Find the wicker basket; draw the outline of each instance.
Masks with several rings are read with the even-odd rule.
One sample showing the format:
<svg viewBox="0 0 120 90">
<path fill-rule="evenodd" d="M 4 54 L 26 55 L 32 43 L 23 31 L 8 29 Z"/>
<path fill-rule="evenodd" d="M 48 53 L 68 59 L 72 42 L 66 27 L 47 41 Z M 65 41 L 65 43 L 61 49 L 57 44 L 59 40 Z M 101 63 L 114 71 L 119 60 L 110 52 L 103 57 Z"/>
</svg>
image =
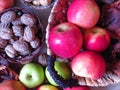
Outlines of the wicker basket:
<svg viewBox="0 0 120 90">
<path fill-rule="evenodd" d="M 4 58 L 6 60 L 12 63 L 21 64 L 25 64 L 32 61 L 33 59 L 34 58 L 43 51 L 40 50 L 44 47 L 45 42 L 44 44 L 45 37 L 44 39 L 45 29 L 44 31 L 43 26 L 39 18 L 33 13 L 22 8 L 16 7 L 12 7 L 14 8 L 10 8 L 6 10 L 2 13 L 0 15 L 1 18 L 1 15 L 8 11 L 10 11 L 19 12 L 19 11 L 23 13 L 24 14 L 29 14 L 33 16 L 36 20 L 37 22 L 36 26 L 37 26 L 38 29 L 39 27 L 37 35 L 40 39 L 40 46 L 37 48 L 31 51 L 31 53 L 27 55 L 23 56 L 22 55 L 19 59 L 18 57 L 12 58 L 8 57 L 5 52 L 4 49 L 0 49 L 0 56 Z"/>
<path fill-rule="evenodd" d="M 18 80 L 18 74 L 12 69 L 4 65 L 0 65 L 0 82 L 1 82 L 5 80 Z"/>
<path fill-rule="evenodd" d="M 54 5 L 52 9 L 48 20 L 48 24 L 46 30 L 46 38 L 47 50 L 47 54 L 51 56 L 53 55 L 49 47 L 48 42 L 49 33 L 52 28 L 57 25 L 63 22 L 66 22 L 67 21 L 66 14 L 68 8 L 71 2 L 71 0 L 57 0 Z M 89 78 L 85 78 L 74 75 L 73 74 L 73 78 L 78 80 L 78 84 L 81 85 L 96 86 L 96 87 L 101 86 L 106 86 L 110 84 L 114 84 L 120 82 L 120 77 L 119 77 L 111 71 L 106 71 L 102 78 L 101 78 L 97 80 L 93 80 Z"/>
</svg>

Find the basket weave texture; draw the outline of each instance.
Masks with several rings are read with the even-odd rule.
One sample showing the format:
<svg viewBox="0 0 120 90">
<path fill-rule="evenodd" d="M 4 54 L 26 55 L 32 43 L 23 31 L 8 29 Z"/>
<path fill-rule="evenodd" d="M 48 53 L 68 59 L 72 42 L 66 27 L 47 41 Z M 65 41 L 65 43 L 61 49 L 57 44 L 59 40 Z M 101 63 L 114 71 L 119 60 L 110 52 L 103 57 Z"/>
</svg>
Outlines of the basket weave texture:
<svg viewBox="0 0 120 90">
<path fill-rule="evenodd" d="M 54 5 L 51 11 L 50 15 L 48 19 L 48 24 L 46 30 L 46 39 L 47 49 L 47 53 L 48 55 L 52 55 L 52 53 L 49 47 L 48 42 L 49 33 L 52 28 L 61 23 L 66 22 L 67 22 L 67 20 L 66 16 L 67 10 L 71 2 L 71 0 L 57 0 Z M 120 82 L 120 77 L 119 77 L 111 71 L 106 71 L 103 76 L 102 78 L 95 80 L 89 79 L 91 78 L 86 78 L 78 76 L 77 76 L 73 74 L 73 78 L 78 80 L 78 84 L 81 85 L 96 86 L 94 87 L 102 86 L 106 86 L 112 84 L 114 84 Z"/>
</svg>

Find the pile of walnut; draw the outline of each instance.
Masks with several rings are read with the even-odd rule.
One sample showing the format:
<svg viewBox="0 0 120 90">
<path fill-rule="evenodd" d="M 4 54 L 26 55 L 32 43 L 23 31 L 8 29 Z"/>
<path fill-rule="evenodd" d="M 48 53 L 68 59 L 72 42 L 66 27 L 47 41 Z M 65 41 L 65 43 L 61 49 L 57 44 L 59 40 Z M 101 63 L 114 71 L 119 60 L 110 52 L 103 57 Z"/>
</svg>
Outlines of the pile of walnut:
<svg viewBox="0 0 120 90">
<path fill-rule="evenodd" d="M 25 2 L 31 3 L 36 6 L 47 6 L 51 4 L 53 0 L 25 0 Z"/>
<path fill-rule="evenodd" d="M 17 13 L 13 11 L 8 11 L 2 14 L 0 20 L 1 18 L 0 23 L 0 49 L 3 49 L 8 56 L 8 57 L 13 58 L 19 55 L 20 55 L 24 56 L 29 54 L 31 53 L 33 49 L 35 49 L 40 46 L 40 41 L 38 37 L 37 35 L 36 37 L 37 30 L 38 32 L 37 28 L 37 24 L 36 26 L 37 21 L 35 17 L 34 17 L 30 14 L 25 14 L 21 12 L 17 12 Z"/>
</svg>

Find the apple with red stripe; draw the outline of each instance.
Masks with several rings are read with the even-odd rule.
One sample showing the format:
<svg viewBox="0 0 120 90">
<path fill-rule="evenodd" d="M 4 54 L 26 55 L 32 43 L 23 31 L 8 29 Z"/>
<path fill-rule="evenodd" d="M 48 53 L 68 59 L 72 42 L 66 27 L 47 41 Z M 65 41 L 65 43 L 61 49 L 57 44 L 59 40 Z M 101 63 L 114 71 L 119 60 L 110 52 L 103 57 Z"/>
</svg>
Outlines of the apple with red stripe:
<svg viewBox="0 0 120 90">
<path fill-rule="evenodd" d="M 72 70 L 77 76 L 86 77 L 91 79 L 96 80 L 102 77 L 105 72 L 106 68 L 106 64 L 105 60 L 102 56 L 102 55 L 96 52 L 90 51 L 83 51 L 81 52 L 75 56 L 72 60 L 71 65 Z"/>
<path fill-rule="evenodd" d="M 96 0 L 73 0 L 68 9 L 67 13 L 67 17 L 68 21 L 77 25 L 81 27 L 81 28 L 88 29 L 94 27 L 97 23 L 99 19 L 100 15 L 100 10 L 96 2 L 94 1 Z"/>
<path fill-rule="evenodd" d="M 74 56 L 79 52 L 81 48 L 83 43 L 83 39 L 81 31 L 77 26 L 71 23 L 65 22 L 66 23 L 62 23 L 56 26 L 50 31 L 48 41 L 49 46 L 52 52 L 56 55 L 63 58 L 70 58 Z"/>
<path fill-rule="evenodd" d="M 84 39 L 84 47 L 88 50 L 90 50 L 98 52 L 102 52 L 106 50 L 109 46 L 110 42 L 110 37 L 109 33 L 106 29 L 99 27 L 93 27 L 93 28 L 86 30 L 85 31 L 83 35 Z"/>
</svg>

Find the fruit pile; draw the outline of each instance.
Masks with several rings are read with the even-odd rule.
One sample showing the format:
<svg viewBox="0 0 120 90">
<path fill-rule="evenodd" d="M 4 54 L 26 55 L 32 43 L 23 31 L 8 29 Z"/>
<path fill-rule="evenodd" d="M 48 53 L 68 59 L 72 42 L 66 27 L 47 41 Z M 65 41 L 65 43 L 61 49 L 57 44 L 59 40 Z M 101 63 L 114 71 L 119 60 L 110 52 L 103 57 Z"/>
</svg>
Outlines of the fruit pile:
<svg viewBox="0 0 120 90">
<path fill-rule="evenodd" d="M 101 86 L 106 83 L 100 83 L 103 79 L 107 81 L 107 78 L 104 79 L 106 72 L 112 72 L 116 77 L 120 76 L 120 61 L 119 63 L 120 55 L 120 45 L 119 30 L 117 25 L 119 25 L 120 13 L 118 9 L 120 4 L 120 1 L 108 0 L 57 0 L 53 8 L 49 17 L 48 24 L 46 30 L 46 34 L 47 54 L 41 52 L 41 48 L 43 47 L 35 46 L 40 44 L 40 46 L 44 45 L 43 38 L 44 40 L 43 34 L 44 35 L 43 29 L 41 23 L 37 17 L 33 14 L 28 12 L 22 8 L 11 8 L 6 10 L 5 12 L 3 8 L 0 17 L 0 21 L 1 25 L 7 27 L 0 30 L 0 83 L 0 90 L 90 90 L 89 86 L 94 86 L 95 86 L 96 82 L 101 84 L 99 85 Z M 14 37 L 20 37 L 19 40 L 23 40 L 32 51 L 26 55 L 22 55 L 30 49 L 26 49 L 22 48 L 27 46 L 24 42 L 22 45 L 20 41 L 17 45 L 12 39 L 11 44 L 9 40 Z M 20 54 L 17 55 L 12 52 L 16 45 L 18 49 L 23 50 L 23 52 L 16 51 Z M 30 42 L 37 39 L 36 38 L 40 38 L 40 43 L 34 42 Z M 81 85 L 82 79 L 86 80 L 88 79 L 87 83 Z M 10 48 L 4 48 L 10 43 L 14 48 L 8 47 Z M 33 0 L 22 0 L 25 1 L 30 2 Z M 93 81 L 92 85 L 88 81 Z M 11 38 L 6 40 L 6 37 Z M 0 6 L 1 9 L 4 6 Z M 20 29 L 24 27 L 24 30 Z M 2 34 L 4 30 L 4 35 Z M 115 37 L 117 33 L 117 38 Z M 111 79 L 113 82 L 115 80 Z M 8 27 L 5 25 L 9 25 Z M 34 27 L 33 29 L 30 27 Z"/>
<path fill-rule="evenodd" d="M 101 86 L 105 86 L 109 84 L 115 82 L 108 80 L 106 78 L 110 77 L 114 81 L 114 76 L 118 77 L 119 79 L 119 67 L 120 67 L 118 63 L 119 62 L 120 48 L 119 44 L 120 42 L 118 35 L 119 36 L 119 14 L 119 9 L 120 1 L 115 1 L 99 0 L 101 1 L 95 0 L 97 1 L 91 0 L 76 0 L 72 1 L 66 0 L 63 2 L 69 2 L 70 3 L 63 7 L 63 5 L 65 5 L 61 0 L 57 2 L 62 3 L 61 7 L 60 4 L 55 6 L 53 9 L 49 19 L 49 23 L 47 27 L 46 41 L 48 49 L 47 52 L 50 57 L 48 57 L 48 61 L 49 60 L 51 64 L 55 62 L 53 60 L 57 57 L 65 58 L 68 61 L 73 74 L 72 77 L 77 80 L 80 85 Z M 48 65 L 50 69 L 49 70 L 53 79 L 58 83 L 60 87 L 67 87 L 68 84 L 69 86 L 70 80 L 68 82 L 60 78 L 54 70 L 51 65 Z M 112 36 L 114 35 L 112 34 L 117 35 L 117 38 Z M 113 74 L 113 78 L 109 75 Z M 62 8 L 64 10 L 62 10 L 58 8 Z M 77 31 L 78 28 L 80 32 Z M 66 84 L 63 82 L 67 82 Z M 104 79 L 106 79 L 106 80 L 105 82 Z"/>
</svg>

